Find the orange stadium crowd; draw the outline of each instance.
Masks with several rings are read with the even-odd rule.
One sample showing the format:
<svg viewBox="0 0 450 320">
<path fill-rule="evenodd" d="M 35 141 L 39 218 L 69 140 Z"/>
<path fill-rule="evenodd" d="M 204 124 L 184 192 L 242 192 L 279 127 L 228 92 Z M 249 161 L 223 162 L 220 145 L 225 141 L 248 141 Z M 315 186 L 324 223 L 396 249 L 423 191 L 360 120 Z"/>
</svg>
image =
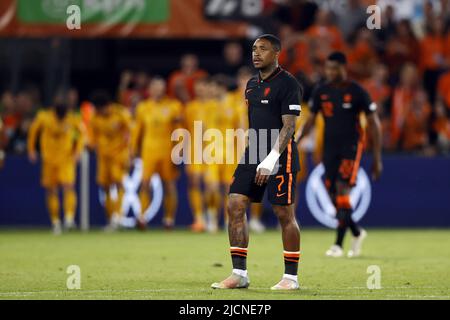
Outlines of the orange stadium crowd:
<svg viewBox="0 0 450 320">
<path fill-rule="evenodd" d="M 289 1 L 273 1 L 267 12 L 283 44 L 279 63 L 299 79 L 305 88 L 305 108 L 311 90 L 323 77 L 323 61 L 331 51 L 339 50 L 347 54 L 349 76 L 360 82 L 379 106 L 378 111 L 382 122 L 384 150 L 392 152 L 411 152 L 430 156 L 450 152 L 450 25 L 447 13 L 449 8 L 448 1 L 439 1 L 439 9 L 436 9 L 436 1 L 425 1 L 422 8 L 424 17 L 421 23 L 415 23 L 411 17 L 400 17 L 394 4 L 383 6 L 380 29 L 370 30 L 365 25 L 366 14 L 365 9 L 369 1 L 355 1 L 349 0 L 351 16 L 343 22 L 339 14 L 328 8 L 316 5 L 306 8 L 297 8 Z M 185 104 L 195 98 L 194 85 L 196 81 L 214 73 L 221 73 L 227 79 L 230 90 L 235 88 L 238 69 L 247 66 L 242 43 L 233 41 L 224 45 L 223 57 L 217 57 L 219 72 L 202 69 L 202 59 L 193 53 L 181 56 L 179 69 L 172 71 L 167 78 L 167 94 Z M 26 138 L 29 125 L 38 109 L 43 107 L 38 86 L 30 86 L 15 93 L 7 90 L 1 93 L 0 112 L 2 122 L 1 143 L 7 153 L 24 153 L 26 149 Z M 116 96 L 118 101 L 133 111 L 137 104 L 148 97 L 148 84 L 154 74 L 141 71 L 123 71 L 119 80 Z M 80 108 L 77 88 L 70 88 L 67 104 L 76 111 Z M 296 23 L 304 12 L 311 12 L 310 22 Z"/>
</svg>

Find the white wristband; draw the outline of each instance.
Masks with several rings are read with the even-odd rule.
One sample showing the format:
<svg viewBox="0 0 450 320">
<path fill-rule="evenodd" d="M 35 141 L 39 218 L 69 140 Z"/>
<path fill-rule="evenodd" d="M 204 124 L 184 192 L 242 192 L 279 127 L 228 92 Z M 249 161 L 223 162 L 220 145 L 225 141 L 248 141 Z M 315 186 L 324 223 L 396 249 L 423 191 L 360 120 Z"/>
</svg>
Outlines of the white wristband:
<svg viewBox="0 0 450 320">
<path fill-rule="evenodd" d="M 270 161 L 270 163 L 276 163 L 278 160 L 280 156 L 280 154 L 277 150 L 273 149 L 272 149 L 270 153 L 267 156 L 265 160 Z"/>
</svg>

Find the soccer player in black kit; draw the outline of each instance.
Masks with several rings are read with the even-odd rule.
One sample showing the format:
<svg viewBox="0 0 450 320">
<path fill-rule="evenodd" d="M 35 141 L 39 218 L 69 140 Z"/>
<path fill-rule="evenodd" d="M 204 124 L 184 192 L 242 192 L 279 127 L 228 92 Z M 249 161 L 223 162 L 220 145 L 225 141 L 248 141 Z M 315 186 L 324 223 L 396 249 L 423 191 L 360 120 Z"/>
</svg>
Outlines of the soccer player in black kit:
<svg viewBox="0 0 450 320">
<path fill-rule="evenodd" d="M 353 237 L 352 246 L 347 255 L 349 257 L 354 257 L 360 254 L 362 243 L 367 234 L 365 230 L 358 226 L 352 218 L 353 209 L 350 200 L 350 191 L 355 184 L 365 140 L 365 133 L 360 124 L 360 113 L 365 112 L 373 150 L 372 176 L 374 180 L 378 179 L 382 171 L 381 148 L 381 131 L 380 122 L 376 112 L 377 105 L 372 102 L 367 92 L 355 82 L 347 79 L 346 66 L 346 56 L 340 52 L 333 52 L 325 62 L 325 82 L 314 90 L 310 102 L 311 113 L 298 140 L 308 135 L 314 124 L 317 113 L 321 112 L 325 121 L 325 131 L 323 157 L 323 162 L 325 169 L 325 184 L 336 209 L 336 217 L 338 222 L 336 242 L 325 254 L 331 257 L 341 257 L 343 253 L 342 245 L 347 228 L 351 230 Z"/>
<path fill-rule="evenodd" d="M 229 218 L 228 229 L 233 270 L 231 276 L 220 282 L 211 284 L 213 288 L 222 289 L 247 288 L 250 284 L 246 266 L 247 249 L 249 240 L 246 211 L 251 202 L 261 202 L 266 188 L 268 192 L 268 198 L 280 223 L 284 250 L 283 254 L 285 267 L 284 275 L 279 283 L 272 287 L 273 290 L 291 290 L 299 288 L 297 276 L 298 264 L 300 256 L 300 231 L 295 217 L 294 202 L 296 174 L 300 169 L 297 149 L 295 144 L 294 137 L 296 119 L 300 114 L 301 109 L 302 91 L 301 87 L 294 77 L 278 65 L 278 58 L 281 48 L 280 40 L 272 35 L 262 35 L 253 43 L 252 54 L 254 67 L 259 70 L 259 74 L 249 80 L 246 87 L 245 96 L 248 107 L 249 126 L 248 145 L 242 158 L 235 171 L 229 194 L 228 210 Z"/>
</svg>

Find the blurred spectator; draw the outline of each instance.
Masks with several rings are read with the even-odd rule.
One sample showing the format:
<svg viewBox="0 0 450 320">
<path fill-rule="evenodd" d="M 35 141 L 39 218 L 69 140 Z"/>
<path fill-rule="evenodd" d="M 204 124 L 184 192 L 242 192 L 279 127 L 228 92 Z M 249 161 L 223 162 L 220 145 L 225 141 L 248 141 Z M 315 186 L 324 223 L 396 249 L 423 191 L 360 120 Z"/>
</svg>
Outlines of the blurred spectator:
<svg viewBox="0 0 450 320">
<path fill-rule="evenodd" d="M 295 0 L 278 0 L 276 1 L 272 1 L 277 3 L 277 7 L 270 16 L 274 19 L 280 24 L 288 24 L 292 26 L 293 30 L 298 31 L 304 31 L 310 27 L 313 24 L 315 15 L 318 10 L 318 6 L 315 1 Z"/>
<path fill-rule="evenodd" d="M 388 68 L 382 64 L 378 64 L 373 67 L 371 72 L 372 74 L 370 78 L 362 82 L 363 87 L 367 90 L 373 102 L 377 103 L 377 112 L 379 116 L 381 122 L 383 137 L 382 143 L 384 149 L 389 147 L 389 133 L 390 121 L 387 106 L 389 100 L 391 95 L 391 89 L 388 83 Z M 368 141 L 368 145 L 372 145 L 370 141 Z"/>
<path fill-rule="evenodd" d="M 15 97 L 11 91 L 6 91 L 1 95 L 0 108 L 0 114 L 2 119 L 3 125 L 3 135 L 2 139 L 3 141 L 3 146 L 7 149 L 9 142 L 14 135 L 15 132 L 20 123 L 20 117 L 15 107 Z"/>
<path fill-rule="evenodd" d="M 370 77 L 370 71 L 377 62 L 378 59 L 376 51 L 375 51 L 373 34 L 371 31 L 364 27 L 357 32 L 355 41 L 348 51 L 347 55 L 348 59 L 349 72 L 350 76 L 357 80 L 361 80 Z"/>
<path fill-rule="evenodd" d="M 447 71 L 447 72 L 441 75 L 438 81 L 437 92 L 437 102 L 439 102 L 443 104 L 447 109 L 450 115 L 450 71 Z"/>
<path fill-rule="evenodd" d="M 279 57 L 279 63 L 287 70 L 291 73 L 297 76 L 300 72 L 309 75 L 313 72 L 312 71 L 311 59 L 309 49 L 309 39 L 300 33 L 296 33 L 290 25 L 281 25 L 279 34 L 282 45 L 282 50 Z"/>
<path fill-rule="evenodd" d="M 433 122 L 433 129 L 437 136 L 436 146 L 439 153 L 448 153 L 450 150 L 450 117 L 447 116 L 446 108 L 442 103 L 438 103 L 435 108 L 435 118 Z"/>
<path fill-rule="evenodd" d="M 122 72 L 118 90 L 118 100 L 122 105 L 126 106 L 129 110 L 134 111 L 138 103 L 148 97 L 147 89 L 149 81 L 149 77 L 148 74 L 142 71 L 136 73 L 126 70 Z"/>
<path fill-rule="evenodd" d="M 226 82 L 230 89 L 234 90 L 237 86 L 236 80 L 235 76 L 240 68 L 247 65 L 246 60 L 244 57 L 242 45 L 238 42 L 228 42 L 224 45 L 223 52 L 223 59 L 222 63 L 218 64 L 217 68 L 215 69 L 217 73 L 224 75 Z"/>
<path fill-rule="evenodd" d="M 420 44 L 420 67 L 423 74 L 423 79 L 426 91 L 432 104 L 435 102 L 435 97 L 437 82 L 440 74 L 447 65 L 445 54 L 444 20 L 440 17 L 435 17 L 431 24 L 430 28 L 427 32 L 425 37 L 422 40 Z"/>
<path fill-rule="evenodd" d="M 366 25 L 366 20 L 368 16 L 366 13 L 367 6 L 360 1 L 362 0 L 346 0 L 347 3 L 340 6 L 340 10 L 337 11 L 339 29 L 340 29 L 346 39 L 348 39 L 354 31 Z"/>
<path fill-rule="evenodd" d="M 168 91 L 170 96 L 179 99 L 182 103 L 186 103 L 191 100 L 195 97 L 194 88 L 195 81 L 200 78 L 207 76 L 207 72 L 203 70 L 199 69 L 198 57 L 193 54 L 186 54 L 181 57 L 181 64 L 180 62 L 181 69 L 173 72 L 169 78 L 169 82 Z"/>
<path fill-rule="evenodd" d="M 310 43 L 311 55 L 315 57 L 319 61 L 323 62 L 329 54 L 333 51 L 343 51 L 345 48 L 345 44 L 341 32 L 335 24 L 333 23 L 329 12 L 325 10 L 321 9 L 317 13 L 314 24 L 305 32 L 310 39 Z"/>
<path fill-rule="evenodd" d="M 394 16 L 395 14 L 393 6 L 389 5 L 382 10 L 381 21 L 381 28 L 374 30 L 374 32 L 378 41 L 377 46 L 378 51 L 384 52 L 384 45 L 391 37 L 395 32 L 396 25 Z"/>
<path fill-rule="evenodd" d="M 408 63 L 418 64 L 419 58 L 420 47 L 411 27 L 409 20 L 404 19 L 399 21 L 395 27 L 395 32 L 389 39 L 386 45 L 384 58 L 389 68 L 390 73 L 393 75 L 398 75 L 403 64 Z"/>
<path fill-rule="evenodd" d="M 15 102 L 12 113 L 9 114 L 13 117 L 10 122 L 12 124 L 5 129 L 9 130 L 8 139 L 6 147 L 6 151 L 21 154 L 26 152 L 27 133 L 33 119 L 34 115 L 36 111 L 33 101 L 32 97 L 29 92 L 25 91 L 20 91 L 16 97 Z"/>
<path fill-rule="evenodd" d="M 422 150 L 428 143 L 428 129 L 429 117 L 431 112 L 431 108 L 424 90 L 418 80 L 418 73 L 416 67 L 411 64 L 407 64 L 401 69 L 400 82 L 395 89 L 393 97 L 392 107 L 391 130 L 390 142 L 391 148 L 395 150 L 402 149 L 408 151 Z"/>
<path fill-rule="evenodd" d="M 224 45 L 223 52 L 223 63 L 221 63 L 221 68 L 220 73 L 224 74 L 228 76 L 235 76 L 237 72 L 241 67 L 245 65 L 243 53 L 243 49 L 241 44 L 237 42 L 229 42 Z"/>
</svg>

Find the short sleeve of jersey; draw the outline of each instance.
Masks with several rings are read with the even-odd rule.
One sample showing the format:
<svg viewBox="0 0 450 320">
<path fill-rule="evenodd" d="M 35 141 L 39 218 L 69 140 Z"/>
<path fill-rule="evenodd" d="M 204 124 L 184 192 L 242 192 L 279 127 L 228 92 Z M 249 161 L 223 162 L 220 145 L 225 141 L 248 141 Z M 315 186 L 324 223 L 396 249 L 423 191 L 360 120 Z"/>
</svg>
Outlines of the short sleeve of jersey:
<svg viewBox="0 0 450 320">
<path fill-rule="evenodd" d="M 312 93 L 310 99 L 308 103 L 310 110 L 313 113 L 318 113 L 320 110 L 320 102 L 319 87 L 315 87 L 315 88 Z"/>
<path fill-rule="evenodd" d="M 293 78 L 287 78 L 285 86 L 281 91 L 281 115 L 290 114 L 299 116 L 301 111 L 302 89 L 299 83 Z"/>
<path fill-rule="evenodd" d="M 359 101 L 358 101 L 360 108 L 364 113 L 369 114 L 375 112 L 377 108 L 377 106 L 375 102 L 373 102 L 368 92 L 362 88 L 360 86 L 359 88 L 359 92 L 358 97 Z"/>
</svg>

